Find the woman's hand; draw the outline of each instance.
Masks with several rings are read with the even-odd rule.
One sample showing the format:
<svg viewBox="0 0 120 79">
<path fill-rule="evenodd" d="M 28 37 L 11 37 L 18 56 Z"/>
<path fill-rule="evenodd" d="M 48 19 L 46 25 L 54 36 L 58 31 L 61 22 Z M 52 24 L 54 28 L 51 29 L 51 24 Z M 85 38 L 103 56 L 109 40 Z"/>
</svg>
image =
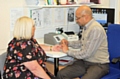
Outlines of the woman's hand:
<svg viewBox="0 0 120 79">
<path fill-rule="evenodd" d="M 62 49 L 61 45 L 57 45 L 59 44 L 52 46 L 52 51 L 60 51 Z"/>
</svg>

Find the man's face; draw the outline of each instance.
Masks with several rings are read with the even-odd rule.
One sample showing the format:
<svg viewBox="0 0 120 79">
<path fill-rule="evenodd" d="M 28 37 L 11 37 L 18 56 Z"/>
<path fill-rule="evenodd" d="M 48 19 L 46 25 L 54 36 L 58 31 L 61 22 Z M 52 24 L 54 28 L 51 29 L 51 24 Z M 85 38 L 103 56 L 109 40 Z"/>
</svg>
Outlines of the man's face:
<svg viewBox="0 0 120 79">
<path fill-rule="evenodd" d="M 79 14 L 81 13 L 76 11 L 76 23 L 81 26 L 84 26 L 85 24 L 85 19 L 84 16 L 86 15 Z"/>
</svg>

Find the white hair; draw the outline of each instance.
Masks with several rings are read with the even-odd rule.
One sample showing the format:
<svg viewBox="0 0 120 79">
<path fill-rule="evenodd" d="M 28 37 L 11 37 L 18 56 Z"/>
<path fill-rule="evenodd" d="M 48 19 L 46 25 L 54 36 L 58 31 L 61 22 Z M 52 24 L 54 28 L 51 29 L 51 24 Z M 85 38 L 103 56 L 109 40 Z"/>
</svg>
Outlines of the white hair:
<svg viewBox="0 0 120 79">
<path fill-rule="evenodd" d="M 87 14 L 91 16 L 92 16 L 92 12 L 93 11 L 89 10 L 84 9 L 81 13 L 82 15 Z"/>
<path fill-rule="evenodd" d="M 19 40 L 22 39 L 31 39 L 32 37 L 32 29 L 34 25 L 34 21 L 30 18 L 26 16 L 24 16 L 18 19 L 17 20 L 15 24 L 13 34 L 14 38 L 19 39 Z"/>
</svg>

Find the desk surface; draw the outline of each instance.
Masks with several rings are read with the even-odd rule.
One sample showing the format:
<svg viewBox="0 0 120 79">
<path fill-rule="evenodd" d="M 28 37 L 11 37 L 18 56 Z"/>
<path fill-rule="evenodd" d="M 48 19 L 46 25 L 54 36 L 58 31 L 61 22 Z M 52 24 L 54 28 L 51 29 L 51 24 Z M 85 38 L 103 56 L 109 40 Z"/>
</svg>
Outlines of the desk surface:
<svg viewBox="0 0 120 79">
<path fill-rule="evenodd" d="M 45 51 L 47 56 L 55 58 L 58 58 L 63 57 L 68 55 L 62 52 L 58 52 L 50 51 Z M 44 44 L 44 39 L 42 38 L 38 39 L 35 40 L 37 40 L 39 44 Z"/>
<path fill-rule="evenodd" d="M 39 44 L 44 44 L 44 38 L 38 38 L 36 39 Z"/>
<path fill-rule="evenodd" d="M 47 56 L 55 58 L 58 58 L 63 57 L 68 55 L 62 52 L 57 52 L 49 51 L 45 51 Z"/>
</svg>

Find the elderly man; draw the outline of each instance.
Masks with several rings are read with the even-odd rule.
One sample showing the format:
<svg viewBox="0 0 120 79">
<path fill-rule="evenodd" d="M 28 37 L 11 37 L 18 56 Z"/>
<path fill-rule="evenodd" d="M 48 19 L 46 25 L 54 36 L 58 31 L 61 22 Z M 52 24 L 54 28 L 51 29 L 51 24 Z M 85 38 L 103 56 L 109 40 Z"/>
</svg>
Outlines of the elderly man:
<svg viewBox="0 0 120 79">
<path fill-rule="evenodd" d="M 62 69 L 58 72 L 57 77 L 60 79 L 71 79 L 75 78 L 79 76 L 81 76 L 81 79 L 99 79 L 105 75 L 109 72 L 109 56 L 107 42 L 107 37 L 104 29 L 92 16 L 92 11 L 89 6 L 84 5 L 82 6 L 80 6 L 76 11 L 76 21 L 78 24 L 79 25 L 83 27 L 82 37 L 79 41 L 75 41 L 69 42 L 68 41 L 64 39 L 61 41 L 62 51 L 72 57 L 76 58 L 76 60 L 73 64 L 69 65 L 66 67 Z M 67 47 L 79 48 L 81 50 L 72 50 Z"/>
</svg>

